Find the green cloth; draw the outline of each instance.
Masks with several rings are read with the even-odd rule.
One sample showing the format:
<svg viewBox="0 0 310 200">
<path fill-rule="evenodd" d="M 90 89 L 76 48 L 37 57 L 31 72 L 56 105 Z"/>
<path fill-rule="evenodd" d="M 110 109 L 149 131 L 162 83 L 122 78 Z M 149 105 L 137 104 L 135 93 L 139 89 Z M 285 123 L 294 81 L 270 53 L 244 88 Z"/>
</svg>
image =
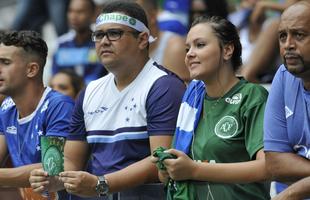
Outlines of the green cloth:
<svg viewBox="0 0 310 200">
<path fill-rule="evenodd" d="M 171 179 L 169 179 L 167 185 L 166 184 L 167 192 L 167 200 L 193 200 L 194 198 L 194 192 L 192 184 L 190 184 L 190 181 L 175 181 Z M 153 156 L 159 158 L 157 162 L 156 163 L 157 168 L 160 170 L 166 170 L 166 168 L 163 162 L 166 159 L 173 159 L 177 158 L 175 155 L 168 153 L 163 152 L 167 149 L 161 147 L 159 147 L 153 151 Z"/>
<path fill-rule="evenodd" d="M 195 194 L 193 184 L 190 183 L 192 182 L 185 180 L 187 181 L 175 181 L 171 179 L 169 179 L 167 186 L 167 196 L 166 200 L 194 200 L 195 198 Z"/>
<path fill-rule="evenodd" d="M 153 151 L 153 156 L 158 158 L 158 161 L 156 163 L 157 168 L 160 170 L 166 170 L 166 168 L 164 164 L 163 163 L 164 160 L 167 159 L 175 159 L 176 157 L 175 155 L 168 153 L 163 152 L 166 150 L 164 147 L 159 147 Z"/>
</svg>

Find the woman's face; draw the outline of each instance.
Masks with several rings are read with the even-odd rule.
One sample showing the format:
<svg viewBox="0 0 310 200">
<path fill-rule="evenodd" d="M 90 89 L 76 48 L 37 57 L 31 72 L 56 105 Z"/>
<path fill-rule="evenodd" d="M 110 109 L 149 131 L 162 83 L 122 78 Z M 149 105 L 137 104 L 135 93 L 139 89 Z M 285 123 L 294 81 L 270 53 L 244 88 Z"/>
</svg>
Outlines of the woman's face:
<svg viewBox="0 0 310 200">
<path fill-rule="evenodd" d="M 219 41 L 213 31 L 212 27 L 207 23 L 200 23 L 191 28 L 187 35 L 186 42 L 186 51 L 187 51 L 185 59 L 185 63 L 189 70 L 191 79 L 205 80 L 209 80 L 215 77 L 216 73 L 217 73 L 222 62 L 222 51 L 219 45 Z"/>
<path fill-rule="evenodd" d="M 71 83 L 70 77 L 67 75 L 63 73 L 56 73 L 52 78 L 50 82 L 50 87 L 55 90 L 61 93 L 69 96 L 73 98 L 73 99 L 75 98 L 75 94 L 74 89 Z"/>
</svg>

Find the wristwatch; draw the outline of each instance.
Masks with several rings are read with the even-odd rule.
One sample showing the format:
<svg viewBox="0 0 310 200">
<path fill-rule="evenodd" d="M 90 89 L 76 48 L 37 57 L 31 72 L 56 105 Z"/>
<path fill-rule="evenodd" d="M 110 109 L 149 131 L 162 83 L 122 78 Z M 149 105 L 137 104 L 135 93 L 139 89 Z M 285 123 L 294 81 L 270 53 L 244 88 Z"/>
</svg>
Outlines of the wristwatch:
<svg viewBox="0 0 310 200">
<path fill-rule="evenodd" d="M 96 187 L 96 191 L 98 195 L 98 197 L 106 196 L 108 194 L 109 190 L 109 185 L 108 185 L 107 181 L 104 176 L 98 176 L 98 181 Z"/>
</svg>

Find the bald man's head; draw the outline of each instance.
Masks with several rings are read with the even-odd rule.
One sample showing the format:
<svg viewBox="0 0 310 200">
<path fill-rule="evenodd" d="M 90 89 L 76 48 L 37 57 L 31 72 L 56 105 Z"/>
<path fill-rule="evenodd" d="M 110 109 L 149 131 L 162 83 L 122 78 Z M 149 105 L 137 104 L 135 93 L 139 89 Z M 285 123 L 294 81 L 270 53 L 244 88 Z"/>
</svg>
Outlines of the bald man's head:
<svg viewBox="0 0 310 200">
<path fill-rule="evenodd" d="M 289 72 L 296 76 L 301 78 L 305 78 L 310 77 L 310 2 L 306 1 L 301 1 L 295 4 L 294 4 L 285 10 L 282 15 L 279 27 L 279 36 L 280 52 L 283 59 L 285 65 Z"/>
</svg>

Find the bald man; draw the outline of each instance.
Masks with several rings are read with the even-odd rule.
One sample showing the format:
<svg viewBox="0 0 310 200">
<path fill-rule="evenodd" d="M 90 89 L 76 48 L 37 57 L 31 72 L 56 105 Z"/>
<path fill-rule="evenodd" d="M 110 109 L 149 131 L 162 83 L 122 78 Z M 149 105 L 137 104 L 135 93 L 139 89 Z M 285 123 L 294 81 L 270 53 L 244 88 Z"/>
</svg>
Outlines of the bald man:
<svg viewBox="0 0 310 200">
<path fill-rule="evenodd" d="M 301 1 L 287 8 L 282 15 L 279 27 L 278 34 L 280 49 L 280 53 L 283 59 L 284 63 L 277 72 L 272 84 L 266 107 L 265 115 L 264 128 L 265 140 L 264 138 L 266 156 L 267 168 L 274 180 L 288 183 L 289 187 L 273 199 L 304 199 L 310 196 L 310 135 L 310 1 Z"/>
</svg>

